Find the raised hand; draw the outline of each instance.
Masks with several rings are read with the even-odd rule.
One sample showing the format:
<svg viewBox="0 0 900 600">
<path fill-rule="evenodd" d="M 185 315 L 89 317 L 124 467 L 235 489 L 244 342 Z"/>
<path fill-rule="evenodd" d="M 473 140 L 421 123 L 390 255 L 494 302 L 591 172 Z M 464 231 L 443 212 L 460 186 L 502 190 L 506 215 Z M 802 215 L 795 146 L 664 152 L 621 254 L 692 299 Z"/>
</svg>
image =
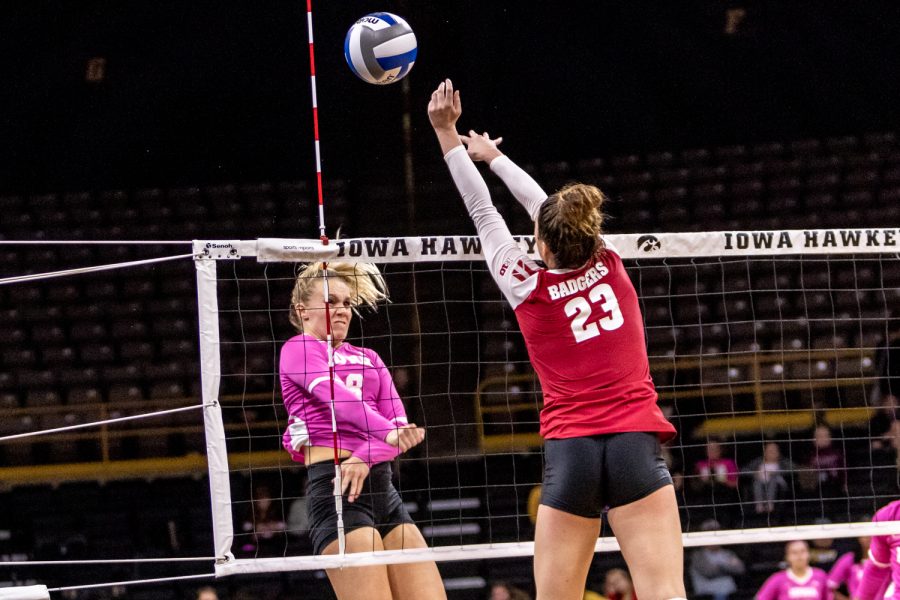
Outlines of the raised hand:
<svg viewBox="0 0 900 600">
<path fill-rule="evenodd" d="M 441 82 L 437 88 L 432 94 L 428 106 L 428 113 L 429 119 L 433 127 L 437 131 L 441 131 L 452 130 L 455 135 L 456 129 L 456 124 L 462 112 L 459 91 L 453 89 L 452 81 L 448 78 Z"/>
<path fill-rule="evenodd" d="M 503 138 L 499 137 L 495 139 L 491 139 L 488 133 L 477 134 L 474 130 L 470 130 L 468 136 L 462 135 L 458 136 L 467 147 L 467 152 L 473 161 L 483 161 L 489 164 L 494 159 L 502 155 L 497 146 L 502 142 Z"/>
</svg>

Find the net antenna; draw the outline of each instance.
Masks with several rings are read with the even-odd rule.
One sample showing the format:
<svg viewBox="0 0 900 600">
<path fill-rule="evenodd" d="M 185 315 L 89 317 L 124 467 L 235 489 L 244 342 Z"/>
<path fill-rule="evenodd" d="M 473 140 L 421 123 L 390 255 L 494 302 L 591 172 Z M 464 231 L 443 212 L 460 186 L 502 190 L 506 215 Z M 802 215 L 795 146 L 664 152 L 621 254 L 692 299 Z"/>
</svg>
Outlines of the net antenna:
<svg viewBox="0 0 900 600">
<path fill-rule="evenodd" d="M 662 402 L 673 404 L 683 439 L 669 449 L 685 463 L 685 489 L 697 480 L 686 460 L 701 458 L 707 441 L 723 436 L 740 464 L 759 456 L 771 430 L 777 433 L 785 455 L 797 459 L 791 482 L 813 474 L 793 453 L 811 441 L 810 430 L 820 419 L 833 424 L 838 445 L 868 447 L 873 438 L 864 425 L 874 411 L 866 392 L 876 380 L 871 356 L 889 329 L 900 324 L 894 307 L 900 288 L 899 234 L 895 229 L 803 230 L 607 235 L 624 260 L 642 301 L 652 368 Z M 524 498 L 540 480 L 540 473 L 522 468 L 523 462 L 540 463 L 540 439 L 535 437 L 540 396 L 514 323 L 486 271 L 478 239 L 468 236 L 422 236 L 418 237 L 343 239 L 324 245 L 317 239 L 272 239 L 195 242 L 202 327 L 256 311 L 267 332 L 276 330 L 270 310 L 236 304 L 231 289 L 268 298 L 269 290 L 294 284 L 293 262 L 368 262 L 380 264 L 395 293 L 382 321 L 401 322 L 396 311 L 419 309 L 428 323 L 420 336 L 429 338 L 427 388 L 418 400 L 429 432 L 421 456 L 400 458 L 416 476 L 401 474 L 399 492 L 421 512 L 413 514 L 431 547 L 423 550 L 384 551 L 325 556 L 298 555 L 287 542 L 276 556 L 237 558 L 230 552 L 232 513 L 242 503 L 228 503 L 215 490 L 230 486 L 227 462 L 210 459 L 218 575 L 430 561 L 452 561 L 532 555 Z M 681 495 L 686 547 L 900 533 L 900 522 L 875 526 L 863 519 L 897 494 L 879 487 L 895 470 L 869 459 L 845 467 L 856 484 L 848 497 L 832 498 L 817 490 L 775 501 L 783 519 L 759 512 L 754 498 L 698 500 Z M 203 355 L 249 351 L 253 342 L 220 341 L 212 334 L 201 337 Z M 465 361 L 457 346 L 469 338 L 477 348 L 499 347 L 506 363 L 492 363 L 489 357 Z M 364 344 L 395 346 L 408 332 L 377 332 L 378 323 L 364 324 Z M 242 440 L 227 439 L 215 421 L 207 426 L 211 452 Z M 268 463 L 249 468 L 287 473 L 279 453 Z M 718 530 L 704 530 L 700 525 L 708 516 L 732 523 Z M 421 283 L 414 307 L 406 287 L 414 272 Z M 204 394 L 217 391 L 209 384 L 222 374 L 204 369 Z M 255 442 L 280 439 L 280 429 L 256 433 Z M 839 329 L 859 342 L 856 348 L 833 340 Z M 596 551 L 617 550 L 613 538 L 599 538 Z M 497 328 L 473 312 L 508 320 Z M 439 403 L 447 403 L 449 422 L 435 417 Z M 535 252 L 531 236 L 517 239 L 525 251 Z M 255 373 L 231 369 L 227 377 L 253 378 Z M 819 405 L 825 394 L 836 394 L 837 406 Z M 229 273 L 216 280 L 216 264 L 225 262 Z M 217 296 L 230 306 L 222 311 L 208 298 Z M 221 417 L 220 410 L 206 409 L 206 419 Z M 239 418 L 249 404 L 228 409 Z M 385 360 L 391 369 L 415 365 Z M 217 359 L 204 358 L 203 365 L 221 366 Z M 685 339 L 695 334 L 701 339 L 699 347 Z M 300 492 L 285 492 L 283 500 L 294 500 Z M 485 481 L 471 483 L 480 471 Z M 273 384 L 275 375 L 260 368 Z M 265 343 L 283 342 L 277 335 Z M 815 522 L 829 516 L 833 523 Z M 217 398 L 204 396 L 207 405 Z"/>
<path fill-rule="evenodd" d="M 344 556 L 346 545 L 341 492 L 343 483 L 340 465 L 339 448 L 336 418 L 334 384 L 334 363 L 333 340 L 330 305 L 330 294 L 327 262 L 322 261 L 322 280 L 324 300 L 328 369 L 329 373 L 330 405 L 334 453 L 334 496 L 337 518 L 337 529 L 339 549 L 338 555 Z M 324 211 L 324 201 L 318 111 L 313 25 L 312 0 L 307 0 L 307 23 L 310 66 L 311 102 L 314 131 L 315 160 L 320 241 L 324 247 L 330 243 L 326 233 Z"/>
</svg>

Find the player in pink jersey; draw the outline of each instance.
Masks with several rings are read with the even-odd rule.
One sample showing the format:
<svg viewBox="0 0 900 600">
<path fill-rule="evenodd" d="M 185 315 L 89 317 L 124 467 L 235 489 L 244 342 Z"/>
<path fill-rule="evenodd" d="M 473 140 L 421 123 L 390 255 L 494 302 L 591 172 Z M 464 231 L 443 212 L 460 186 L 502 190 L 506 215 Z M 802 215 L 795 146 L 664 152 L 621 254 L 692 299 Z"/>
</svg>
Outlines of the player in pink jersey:
<svg viewBox="0 0 900 600">
<path fill-rule="evenodd" d="M 834 592 L 836 599 L 841 600 L 857 597 L 859 585 L 861 583 L 865 565 L 869 562 L 868 555 L 871 539 L 870 537 L 859 537 L 858 541 L 862 552 L 862 560 L 857 561 L 856 552 L 848 552 L 839 557 L 828 573 L 828 585 Z M 848 593 L 845 597 L 838 589 L 845 584 Z M 883 589 L 880 594 L 876 594 L 875 598 L 882 598 L 884 594 Z"/>
<path fill-rule="evenodd" d="M 856 596 L 859 600 L 872 600 L 883 597 L 893 600 L 900 600 L 900 535 L 895 534 L 872 536 L 868 554 L 869 560 L 864 568 L 862 580 L 859 585 Z M 874 523 L 900 520 L 900 500 L 889 503 L 879 510 L 872 519 Z M 893 583 L 893 589 L 887 595 L 884 591 L 888 587 L 889 583 Z"/>
<path fill-rule="evenodd" d="M 319 263 L 307 266 L 297 277 L 291 298 L 290 320 L 299 333 L 284 344 L 280 358 L 280 380 L 289 423 L 282 442 L 294 459 L 308 465 L 307 510 L 314 550 L 318 554 L 338 553 L 337 517 L 333 487 L 335 452 L 339 455 L 343 500 L 343 514 L 347 553 L 427 547 L 424 538 L 407 512 L 392 482 L 391 460 L 424 440 L 424 430 L 406 422 L 406 413 L 389 372 L 377 352 L 345 342 L 354 309 L 361 305 L 373 306 L 387 296 L 383 278 L 374 265 L 331 263 L 325 273 Z M 447 598 L 435 562 L 326 570 L 338 599 L 390 599 Z M 325 299 L 323 277 L 328 276 L 329 297 Z M 329 368 L 329 351 L 333 356 L 333 378 Z M 332 428 L 332 404 L 337 432 Z"/>
<path fill-rule="evenodd" d="M 459 94 L 446 79 L 432 95 L 427 111 L 450 171 L 479 235 L 488 268 L 516 315 L 545 398 L 540 420 L 545 443 L 545 471 L 535 536 L 535 575 L 538 600 L 581 598 L 605 506 L 634 581 L 637 595 L 643 600 L 660 600 L 685 597 L 680 524 L 672 481 L 661 454 L 660 441 L 672 438 L 674 431 L 656 404 L 657 395 L 650 377 L 642 319 L 636 293 L 618 254 L 601 237 L 603 193 L 593 186 L 577 184 L 566 187 L 549 197 L 536 182 L 497 149 L 496 142 L 485 135 L 459 136 L 455 127 L 461 112 Z M 544 265 L 537 263 L 520 249 L 491 201 L 488 188 L 471 159 L 485 161 L 534 219 L 536 244 Z"/>
<path fill-rule="evenodd" d="M 785 547 L 785 559 L 788 565 L 787 569 L 776 573 L 769 577 L 757 593 L 756 600 L 831 600 L 832 593 L 829 587 L 827 574 L 823 570 L 809 566 L 809 545 L 804 541 L 793 541 L 787 543 Z"/>
</svg>

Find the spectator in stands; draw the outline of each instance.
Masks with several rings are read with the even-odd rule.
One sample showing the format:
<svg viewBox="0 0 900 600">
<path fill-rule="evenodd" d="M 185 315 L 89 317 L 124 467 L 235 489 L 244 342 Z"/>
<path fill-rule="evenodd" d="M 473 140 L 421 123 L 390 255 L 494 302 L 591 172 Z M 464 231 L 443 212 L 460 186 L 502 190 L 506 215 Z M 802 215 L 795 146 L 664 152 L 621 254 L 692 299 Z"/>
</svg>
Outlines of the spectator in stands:
<svg viewBox="0 0 900 600">
<path fill-rule="evenodd" d="M 879 466 L 884 466 L 893 465 L 900 469 L 900 421 L 894 421 L 884 435 L 874 440 L 872 444 L 873 448 L 872 460 L 874 465 Z"/>
<path fill-rule="evenodd" d="M 871 479 L 871 483 L 878 494 L 887 494 L 896 496 L 897 487 L 896 475 L 900 470 L 900 421 L 893 421 L 885 434 L 873 440 L 871 446 L 871 463 L 875 470 Z"/>
<path fill-rule="evenodd" d="M 619 568 L 614 568 L 606 572 L 604 583 L 604 596 L 609 600 L 637 600 L 632 580 L 630 574 L 626 570 Z"/>
<path fill-rule="evenodd" d="M 897 395 L 891 394 L 880 397 L 877 403 L 878 408 L 872 416 L 869 423 L 871 435 L 877 444 L 878 438 L 887 434 L 891 428 L 898 420 L 898 406 L 900 402 Z M 895 388 L 898 384 L 893 384 Z"/>
<path fill-rule="evenodd" d="M 847 477 L 845 456 L 842 451 L 834 446 L 830 428 L 823 423 L 815 427 L 812 453 L 805 468 L 808 475 L 800 479 L 811 485 L 811 491 L 817 496 L 820 492 L 823 497 L 845 496 L 847 492 Z"/>
<path fill-rule="evenodd" d="M 361 306 L 374 307 L 388 296 L 382 275 L 373 264 L 329 263 L 325 272 L 320 262 L 308 265 L 298 275 L 291 295 L 290 320 L 298 333 L 283 345 L 280 358 L 280 381 L 289 423 L 282 442 L 294 460 L 307 466 L 307 512 L 315 554 L 335 554 L 339 552 L 336 505 L 334 495 L 335 455 L 340 456 L 340 481 L 347 553 L 427 547 L 424 539 L 408 513 L 392 481 L 391 460 L 423 441 L 425 430 L 407 421 L 406 412 L 390 373 L 379 355 L 371 349 L 350 345 L 346 340 L 354 311 Z M 339 599 L 446 599 L 441 577 L 433 560 L 415 563 L 325 570 Z M 332 418 L 338 425 L 337 437 L 332 427 Z"/>
<path fill-rule="evenodd" d="M 872 436 L 875 437 L 883 435 L 888 432 L 893 422 L 898 421 L 898 405 L 900 405 L 900 327 L 888 336 L 886 343 L 876 354 L 876 375 L 878 379 L 872 394 L 872 404 L 880 407 L 870 422 Z"/>
<path fill-rule="evenodd" d="M 290 504 L 287 520 L 287 530 L 290 535 L 301 537 L 305 537 L 309 535 L 309 523 L 307 513 L 307 498 L 304 494 L 293 500 Z"/>
<path fill-rule="evenodd" d="M 277 535 L 285 530 L 285 524 L 280 511 L 281 503 L 273 500 L 269 485 L 260 483 L 253 486 L 252 495 L 252 501 L 250 513 L 246 516 L 242 525 L 243 531 L 252 535 L 251 541 L 249 541 L 241 547 L 244 552 L 258 556 L 282 555 L 280 550 L 282 545 Z"/>
<path fill-rule="evenodd" d="M 308 512 L 306 490 L 306 479 L 304 476 L 296 489 L 304 490 L 301 494 L 290 502 L 286 522 L 286 529 L 293 547 L 295 554 L 309 554 L 313 553 L 309 527 Z"/>
<path fill-rule="evenodd" d="M 793 463 L 789 460 L 782 457 L 779 445 L 773 441 L 765 443 L 763 456 L 753 460 L 747 467 L 745 472 L 749 474 L 752 480 L 752 492 L 756 513 L 776 517 L 780 514 L 779 507 L 779 501 L 787 497 L 790 487 L 788 481 L 794 469 Z"/>
<path fill-rule="evenodd" d="M 196 600 L 219 600 L 216 589 L 210 586 L 205 586 L 197 590 Z"/>
<path fill-rule="evenodd" d="M 726 518 L 732 511 L 730 505 L 738 503 L 738 494 L 739 472 L 738 466 L 731 457 L 723 457 L 721 443 L 716 440 L 709 440 L 706 446 L 706 457 L 696 462 L 694 466 L 693 492 L 697 504 L 712 507 L 728 507 L 721 511 L 721 518 Z"/>
<path fill-rule="evenodd" d="M 488 600 L 531 600 L 531 596 L 526 592 L 504 581 L 496 581 L 491 584 L 490 593 Z"/>
<path fill-rule="evenodd" d="M 673 486 L 678 498 L 681 499 L 684 486 L 684 470 L 682 460 L 672 452 L 672 447 L 673 441 L 671 440 L 661 445 L 661 453 L 667 467 L 672 477 L 673 482 Z"/>
<path fill-rule="evenodd" d="M 725 600 L 738 589 L 734 576 L 741 575 L 745 572 L 745 566 L 742 560 L 732 551 L 719 546 L 706 546 L 695 550 L 691 556 L 689 568 L 694 594 L 710 596 L 715 600 Z M 701 531 L 714 531 L 720 529 L 720 525 L 715 519 L 710 519 L 701 524 Z"/>
<path fill-rule="evenodd" d="M 806 600 L 831 600 L 831 595 L 827 582 L 827 574 L 823 571 L 809 565 L 809 547 L 806 541 L 793 541 L 787 543 L 785 547 L 785 559 L 788 566 L 786 570 L 778 572 L 769 577 L 757 593 L 756 600 L 784 600 L 796 598 L 802 598 Z"/>
</svg>

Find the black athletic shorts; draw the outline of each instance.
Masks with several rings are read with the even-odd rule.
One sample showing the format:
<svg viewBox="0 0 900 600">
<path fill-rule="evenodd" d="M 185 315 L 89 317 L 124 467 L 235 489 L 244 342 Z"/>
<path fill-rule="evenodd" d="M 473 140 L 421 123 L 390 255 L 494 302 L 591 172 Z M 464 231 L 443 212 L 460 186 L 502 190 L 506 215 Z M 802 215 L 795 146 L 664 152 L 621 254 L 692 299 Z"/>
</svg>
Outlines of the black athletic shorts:
<svg viewBox="0 0 900 600">
<path fill-rule="evenodd" d="M 660 444 L 656 433 L 628 432 L 575 438 L 545 440 L 545 460 L 541 504 L 587 518 L 599 518 L 605 508 L 613 508 L 634 502 L 671 483 L 672 479 L 661 453 Z"/>
<path fill-rule="evenodd" d="M 414 522 L 403 505 L 402 500 L 392 482 L 391 462 L 384 462 L 372 466 L 369 474 L 366 478 L 360 496 L 352 503 L 348 502 L 345 495 L 342 499 L 344 527 L 346 534 L 360 527 L 375 527 L 383 538 L 398 525 Z M 332 462 L 320 462 L 308 466 L 307 501 L 307 511 L 311 538 L 315 555 L 321 554 L 327 545 L 337 538 L 337 516 L 333 492 L 335 469 Z"/>
</svg>

